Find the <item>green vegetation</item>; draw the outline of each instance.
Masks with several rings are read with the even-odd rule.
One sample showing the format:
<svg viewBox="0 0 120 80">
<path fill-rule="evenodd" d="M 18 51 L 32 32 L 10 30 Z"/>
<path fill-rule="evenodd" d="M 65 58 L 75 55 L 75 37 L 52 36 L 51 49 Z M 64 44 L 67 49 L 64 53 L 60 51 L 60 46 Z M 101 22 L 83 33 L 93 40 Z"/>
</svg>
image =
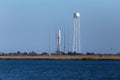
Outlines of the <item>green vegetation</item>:
<svg viewBox="0 0 120 80">
<path fill-rule="evenodd" d="M 91 52 L 84 53 L 68 52 L 66 54 L 65 52 L 61 52 L 57 53 L 59 52 L 52 53 L 42 52 L 43 53 L 38 53 L 34 51 L 28 52 L 24 52 L 18 51 L 16 52 L 12 52 L 8 53 L 0 52 L 0 56 L 38 56 L 42 55 L 40 56 L 45 55 L 72 55 L 70 56 L 75 55 L 99 55 L 97 56 L 102 57 L 104 55 L 120 55 L 120 53 L 112 54 L 102 54 L 98 53 L 100 54 L 96 53 L 92 53 L 94 52 L 90 53 Z"/>
</svg>

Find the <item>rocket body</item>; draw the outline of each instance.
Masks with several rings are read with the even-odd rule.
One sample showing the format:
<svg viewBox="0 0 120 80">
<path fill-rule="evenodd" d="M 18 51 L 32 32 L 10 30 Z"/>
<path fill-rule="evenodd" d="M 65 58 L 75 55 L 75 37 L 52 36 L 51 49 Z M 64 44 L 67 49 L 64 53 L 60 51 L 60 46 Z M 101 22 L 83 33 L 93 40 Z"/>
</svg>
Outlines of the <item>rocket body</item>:
<svg viewBox="0 0 120 80">
<path fill-rule="evenodd" d="M 57 52 L 61 52 L 61 30 L 59 30 L 57 36 Z"/>
</svg>

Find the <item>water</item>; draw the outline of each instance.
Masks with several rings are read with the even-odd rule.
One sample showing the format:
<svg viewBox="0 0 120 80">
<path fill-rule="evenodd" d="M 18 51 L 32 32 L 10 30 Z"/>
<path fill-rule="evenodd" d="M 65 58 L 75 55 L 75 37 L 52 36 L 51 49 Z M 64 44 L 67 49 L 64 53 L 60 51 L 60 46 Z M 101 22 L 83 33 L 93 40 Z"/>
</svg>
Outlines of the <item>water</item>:
<svg viewBox="0 0 120 80">
<path fill-rule="evenodd" d="M 90 61 L 74 60 L 0 60 L 0 80 L 120 80 L 120 61 L 103 61 L 105 60 L 100 61 L 96 61 L 92 60 Z"/>
</svg>

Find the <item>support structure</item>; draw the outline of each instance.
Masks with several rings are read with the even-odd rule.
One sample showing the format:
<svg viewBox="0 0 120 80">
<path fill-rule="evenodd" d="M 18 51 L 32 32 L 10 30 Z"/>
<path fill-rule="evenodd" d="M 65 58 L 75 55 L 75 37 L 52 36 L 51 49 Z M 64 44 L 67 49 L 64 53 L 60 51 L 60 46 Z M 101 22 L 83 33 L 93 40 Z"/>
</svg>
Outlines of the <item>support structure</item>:
<svg viewBox="0 0 120 80">
<path fill-rule="evenodd" d="M 80 14 L 81 13 L 78 12 L 74 13 L 74 23 L 73 36 L 73 52 L 80 53 L 81 53 L 80 39 Z"/>
</svg>

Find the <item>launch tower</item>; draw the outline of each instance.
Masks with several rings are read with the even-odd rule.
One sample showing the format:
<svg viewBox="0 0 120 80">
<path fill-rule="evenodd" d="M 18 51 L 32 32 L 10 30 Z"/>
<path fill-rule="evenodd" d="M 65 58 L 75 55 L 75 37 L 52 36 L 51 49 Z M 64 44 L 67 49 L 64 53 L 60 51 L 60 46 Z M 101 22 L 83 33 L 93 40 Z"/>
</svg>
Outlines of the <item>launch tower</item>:
<svg viewBox="0 0 120 80">
<path fill-rule="evenodd" d="M 80 14 L 81 13 L 78 12 L 74 13 L 74 23 L 73 36 L 73 52 L 80 53 L 81 53 L 80 40 Z"/>
</svg>

